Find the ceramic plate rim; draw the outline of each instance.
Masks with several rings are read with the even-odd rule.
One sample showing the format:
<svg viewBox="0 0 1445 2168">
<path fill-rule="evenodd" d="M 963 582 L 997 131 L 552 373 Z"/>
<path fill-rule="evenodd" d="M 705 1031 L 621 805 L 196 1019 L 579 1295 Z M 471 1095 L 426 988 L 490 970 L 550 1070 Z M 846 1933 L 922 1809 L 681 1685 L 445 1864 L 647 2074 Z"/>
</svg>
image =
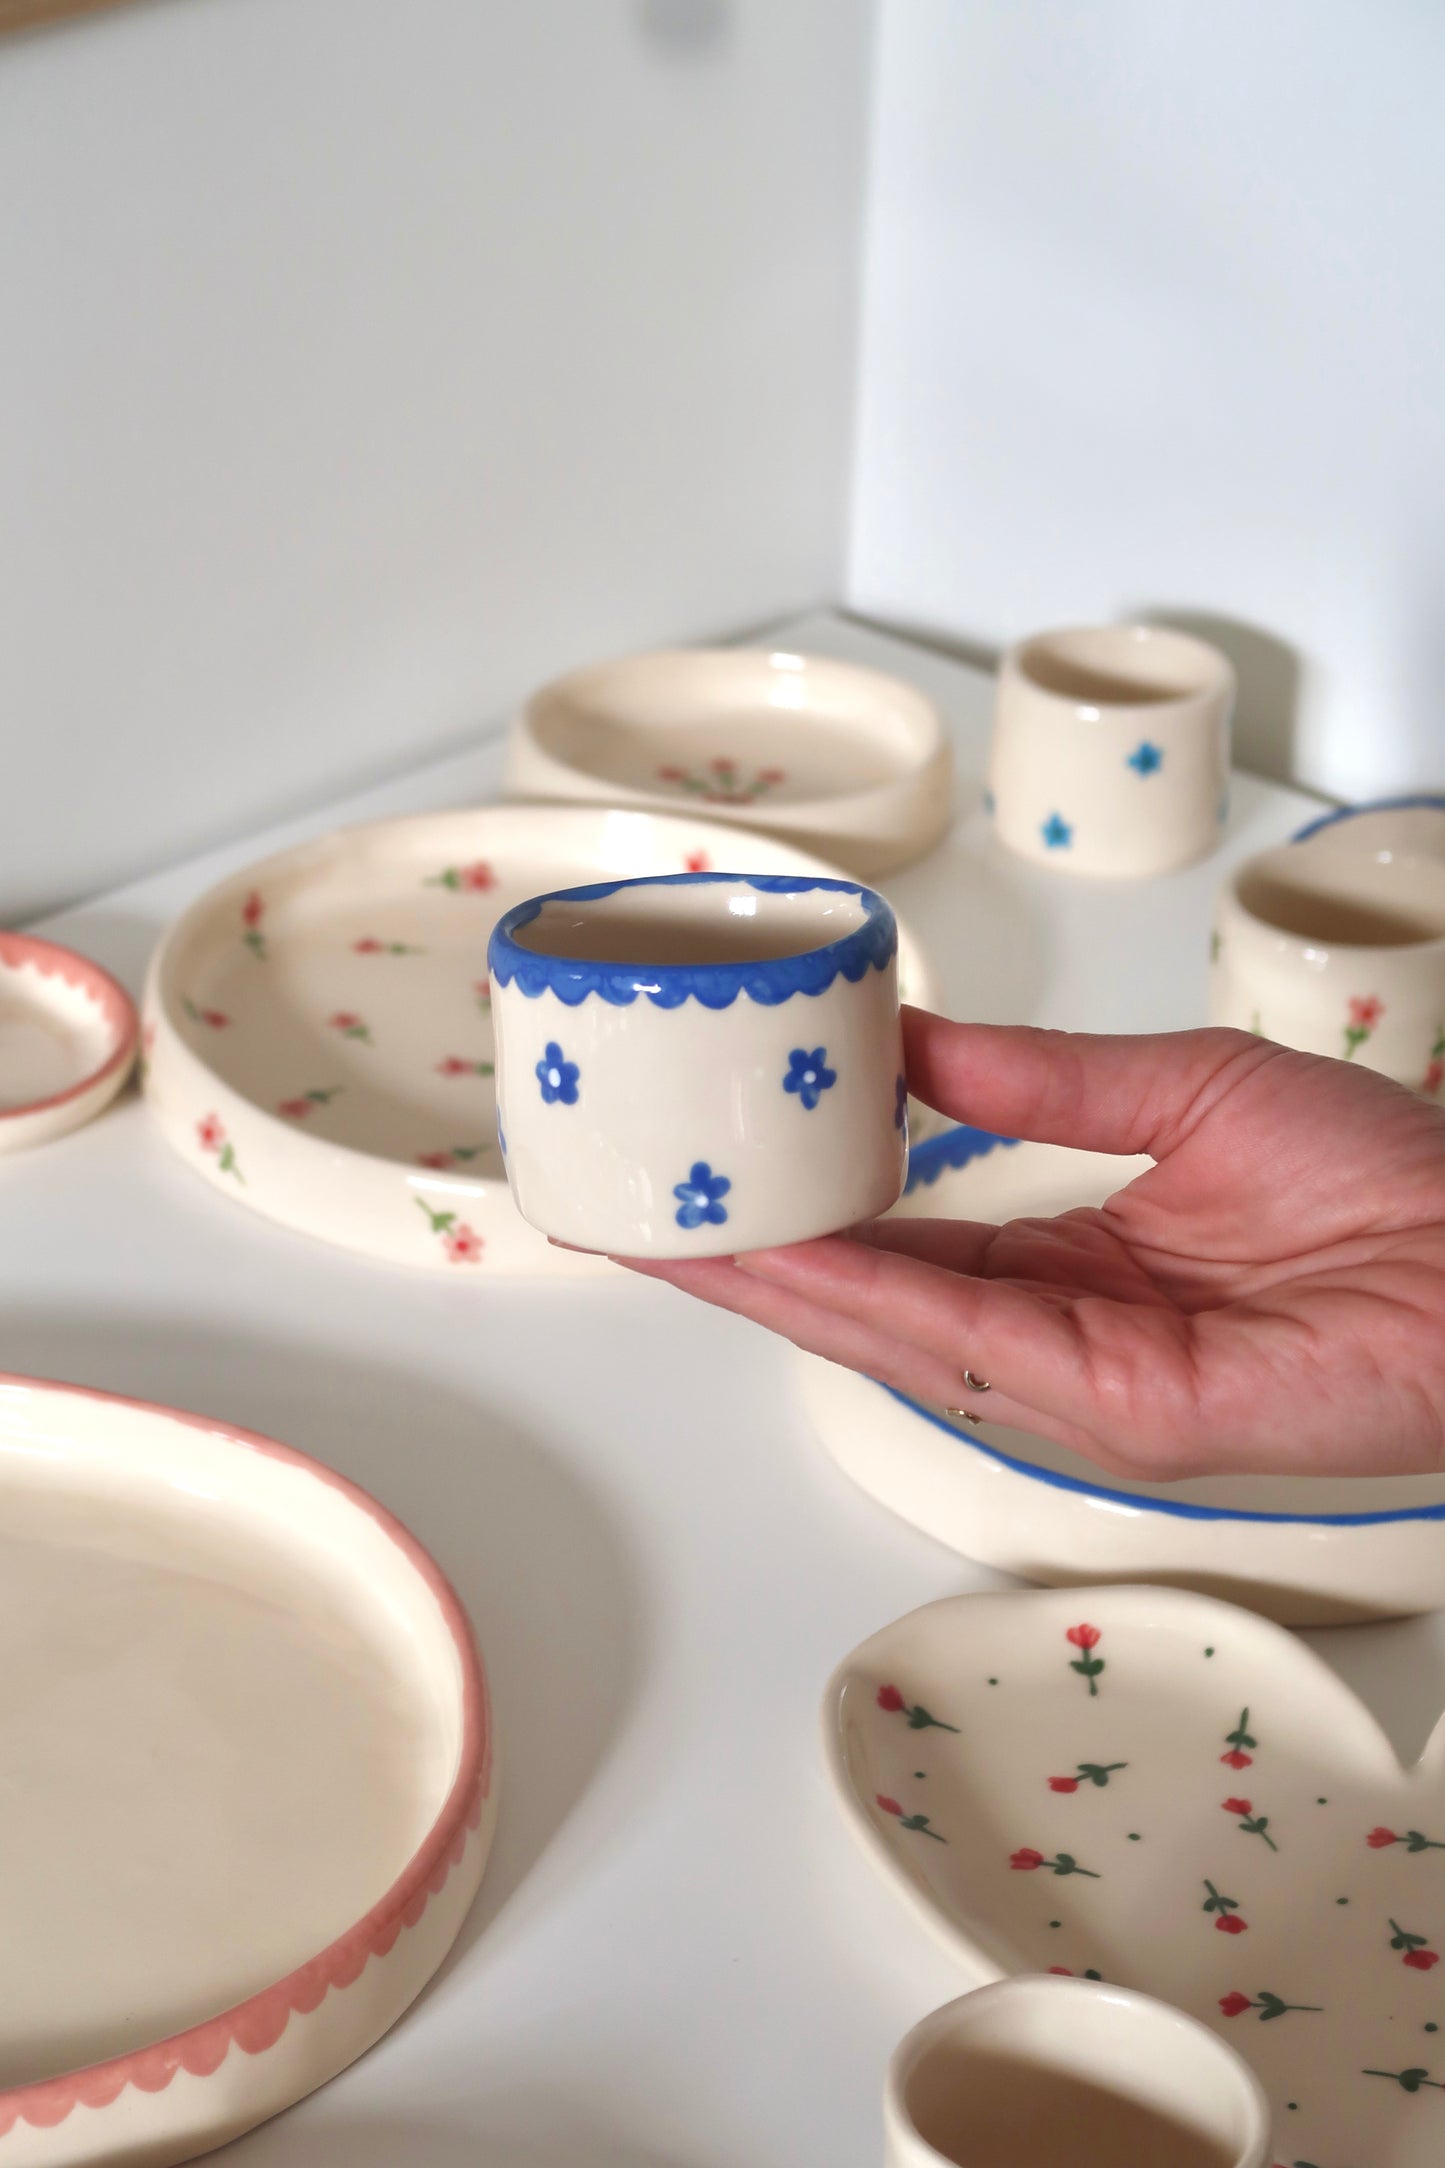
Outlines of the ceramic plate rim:
<svg viewBox="0 0 1445 2168">
<path fill-rule="evenodd" d="M 448 1577 L 416 1536 L 369 1491 L 308 1453 L 228 1421 L 132 1396 L 53 1379 L 0 1370 L 0 1395 L 11 1391 L 80 1399 L 204 1433 L 209 1440 L 280 1462 L 337 1493 L 374 1523 L 426 1586 L 451 1637 L 460 1669 L 461 1734 L 456 1771 L 441 1806 L 398 1875 L 367 1912 L 298 1966 L 211 2017 L 121 2053 L 22 2084 L 0 2088 L 0 2139 L 19 2121 L 43 2130 L 61 2122 L 79 2104 L 104 2109 L 131 2085 L 152 2093 L 167 2088 L 183 2069 L 202 2077 L 218 2068 L 251 2020 L 268 2029 L 279 2010 L 278 2038 L 293 2013 L 315 2007 L 318 1974 L 330 1992 L 336 1968 L 360 1958 L 349 1978 L 357 1978 L 374 1956 L 385 1954 L 403 1927 L 414 1925 L 453 1869 L 494 1788 L 494 1729 L 486 1671 L 466 1612 Z M 200 2048 L 205 2060 L 193 2071 L 185 2054 Z"/>
<path fill-rule="evenodd" d="M 14 1121 L 63 1107 L 90 1093 L 130 1064 L 137 1051 L 139 1028 L 136 1008 L 129 994 L 108 971 L 71 948 L 38 936 L 0 929 L 0 973 L 19 972 L 28 961 L 38 967 L 43 977 L 58 977 L 94 997 L 117 1042 L 103 1061 L 73 1084 L 37 1100 L 0 1107 L 0 1122 Z"/>
<path fill-rule="evenodd" d="M 1346 824 L 1361 815 L 1423 809 L 1445 812 L 1445 793 L 1410 793 L 1352 805 L 1334 807 L 1315 817 L 1295 831 L 1288 840 L 1291 845 L 1303 843 L 1331 827 Z"/>
</svg>

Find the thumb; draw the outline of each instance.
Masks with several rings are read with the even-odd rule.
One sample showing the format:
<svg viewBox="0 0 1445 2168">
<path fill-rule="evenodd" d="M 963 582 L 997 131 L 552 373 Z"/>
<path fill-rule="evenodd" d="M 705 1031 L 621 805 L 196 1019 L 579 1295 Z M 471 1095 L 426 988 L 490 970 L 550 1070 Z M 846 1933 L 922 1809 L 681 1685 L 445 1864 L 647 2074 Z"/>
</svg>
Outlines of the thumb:
<svg viewBox="0 0 1445 2168">
<path fill-rule="evenodd" d="M 1243 1032 L 1219 1029 L 1132 1036 L 1103 1036 L 1008 1026 L 955 1023 L 922 1010 L 903 1009 L 906 1068 L 911 1092 L 949 1117 L 1009 1136 L 1119 1155 L 1145 1154 L 1159 1159 L 1173 1150 L 1223 1096 L 1251 1071 L 1272 1060 L 1293 1059 L 1269 1042 Z"/>
</svg>

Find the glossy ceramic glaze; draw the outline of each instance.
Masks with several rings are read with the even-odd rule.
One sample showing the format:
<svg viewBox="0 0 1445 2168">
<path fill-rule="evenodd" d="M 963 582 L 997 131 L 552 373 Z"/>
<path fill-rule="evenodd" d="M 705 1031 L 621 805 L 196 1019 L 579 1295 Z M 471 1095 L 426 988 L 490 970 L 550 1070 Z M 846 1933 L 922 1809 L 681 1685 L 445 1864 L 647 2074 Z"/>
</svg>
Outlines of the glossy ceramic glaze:
<svg viewBox="0 0 1445 2168">
<path fill-rule="evenodd" d="M 1270 2168 L 1269 2106 L 1258 2080 L 1236 2052 L 1196 2020 L 1145 1995 L 1097 1982 L 1042 1974 L 1002 1980 L 958 1998 L 925 2018 L 901 2043 L 892 2060 L 885 2092 L 885 2168 Z"/>
<path fill-rule="evenodd" d="M 1445 858 L 1445 795 L 1417 794 L 1336 809 L 1307 824 L 1290 840 L 1332 853 L 1389 850 L 1416 857 Z"/>
<path fill-rule="evenodd" d="M 830 659 L 778 652 L 698 649 L 653 652 L 579 670 L 534 693 L 515 721 L 509 753 L 508 791 L 525 798 L 696 808 L 710 817 L 776 833 L 798 846 L 818 850 L 852 873 L 871 879 L 922 856 L 940 839 L 951 819 L 951 757 L 938 713 L 917 688 L 878 672 Z"/>
<path fill-rule="evenodd" d="M 499 921 L 488 950 L 499 1068 L 499 1110 L 509 1178 L 521 1214 L 550 1237 L 613 1256 L 711 1256 L 808 1238 L 885 1212 L 902 1191 L 907 1157 L 907 1112 L 896 972 L 897 926 L 883 898 L 853 883 L 806 877 L 693 873 L 574 889 L 526 902 Z"/>
<path fill-rule="evenodd" d="M 1417 1768 L 1403 1769 L 1379 1727 L 1317 1655 L 1280 1628 L 1238 1609 L 1177 1591 L 1114 1588 L 955 1597 L 914 1612 L 865 1642 L 834 1675 L 825 1702 L 826 1753 L 840 1799 L 871 1855 L 944 1938 L 974 1980 L 1045 1971 L 1095 1978 L 1161 1998 L 1204 2023 L 1252 2064 L 1269 2097 L 1277 2161 L 1320 2168 L 1439 2168 L 1445 2101 L 1444 1897 L 1437 1864 L 1445 1844 L 1445 1738 L 1438 1729 Z"/>
<path fill-rule="evenodd" d="M 1355 1061 L 1435 1096 L 1445 1084 L 1445 859 L 1408 856 L 1393 850 L 1326 849 L 1321 841 L 1260 854 L 1235 870 L 1218 896 L 1211 950 L 1210 1021 L 1258 1032 L 1285 1045 Z"/>
<path fill-rule="evenodd" d="M 1228 1476 L 1149 1485 L 1105 1473 L 1075 1452 L 993 1422 L 970 1423 L 811 1356 L 797 1356 L 802 1397 L 813 1428 L 837 1464 L 877 1501 L 957 1551 L 1035 1582 L 1084 1585 L 1108 1581 L 1170 1583 L 1211 1591 L 1295 1625 L 1428 1612 L 1445 1604 L 1445 1475 L 1346 1478 Z M 998 1139 L 960 1128 L 915 1146 L 900 1215 L 1000 1221 L 1100 1204 L 1149 1163 Z"/>
<path fill-rule="evenodd" d="M 336 833 L 246 870 L 199 900 L 171 928 L 151 964 L 145 1001 L 146 1096 L 170 1143 L 226 1197 L 291 1226 L 385 1260 L 470 1278 L 513 1273 L 603 1271 L 597 1260 L 553 1247 L 521 1218 L 509 1196 L 497 1134 L 488 938 L 500 913 L 530 895 L 600 877 L 704 869 L 737 852 L 755 872 L 831 877 L 835 870 L 768 837 L 743 837 L 700 821 L 633 811 L 503 806 L 414 817 Z M 906 930 L 900 930 L 899 979 L 907 999 L 936 1006 L 932 974 Z"/>
<path fill-rule="evenodd" d="M 1151 876 L 1189 864 L 1214 848 L 1226 815 L 1230 735 L 1235 683 L 1232 667 L 1217 650 L 1185 634 L 1146 626 L 1097 626 L 1044 632 L 1022 642 L 1004 657 L 998 683 L 988 783 L 999 838 L 1022 855 L 1063 871 L 1108 876 Z"/>
<path fill-rule="evenodd" d="M 138 1033 L 136 1014 L 128 995 L 105 971 L 67 948 L 29 935 L 0 932 L 0 1154 L 26 1149 L 76 1129 L 102 1112 L 124 1085 L 135 1059 Z"/>
<path fill-rule="evenodd" d="M 0 1895 L 10 1958 L 0 1975 L 0 2156 L 17 2168 L 180 2161 L 219 2145 L 325 2082 L 376 2040 L 415 1997 L 451 1944 L 481 1876 L 495 1814 L 490 1721 L 483 1673 L 465 1616 L 435 1563 L 379 1505 L 339 1476 L 285 1447 L 214 1421 L 30 1379 L 0 1379 L 0 1595 L 7 1663 Z"/>
</svg>

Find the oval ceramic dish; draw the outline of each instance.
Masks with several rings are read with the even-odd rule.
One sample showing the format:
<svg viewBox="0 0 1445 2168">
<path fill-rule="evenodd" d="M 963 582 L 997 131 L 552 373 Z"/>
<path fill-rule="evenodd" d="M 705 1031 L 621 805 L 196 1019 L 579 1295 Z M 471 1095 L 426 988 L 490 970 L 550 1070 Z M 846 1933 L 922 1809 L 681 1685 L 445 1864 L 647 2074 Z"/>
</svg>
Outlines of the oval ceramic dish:
<svg viewBox="0 0 1445 2168">
<path fill-rule="evenodd" d="M 8 1959 L 0 1974 L 0 2154 L 17 2168 L 127 2160 L 160 2167 L 218 2146 L 332 2078 L 392 2025 L 444 1958 L 479 1884 L 495 1817 L 489 1713 L 483 1671 L 462 1608 L 434 1562 L 387 1512 L 344 1479 L 286 1447 L 213 1421 L 67 1386 L 0 1378 L 0 1596 L 6 1654 L 6 1717 L 0 1757 L 0 1897 Z"/>
<path fill-rule="evenodd" d="M 740 649 L 656 651 L 579 670 L 535 692 L 513 723 L 507 786 L 514 797 L 697 809 L 709 817 L 775 833 L 798 846 L 824 853 L 848 872 L 870 879 L 926 855 L 951 821 L 951 755 L 937 710 L 917 688 L 878 672 L 832 659 Z"/>
<path fill-rule="evenodd" d="M 1271 2102 L 1275 2162 L 1298 2168 L 1437 2168 L 1443 2154 L 1445 1890 L 1435 1856 L 1445 1844 L 1445 1727 L 1438 1728 L 1417 1767 L 1405 1770 L 1372 1717 L 1311 1649 L 1258 1616 L 1176 1590 L 1113 1589 L 952 1597 L 910 1614 L 866 1641 L 835 1673 L 824 1704 L 825 1753 L 844 1810 L 874 1859 L 945 1940 L 973 1981 L 1052 1970 L 1151 1994 L 1205 2023 L 1252 2065 Z"/>
<path fill-rule="evenodd" d="M 1116 1581 L 1172 1583 L 1221 1594 L 1293 1625 L 1427 1612 L 1445 1604 L 1445 1475 L 1356 1479 L 1229 1476 L 1150 1485 L 1105 1473 L 1081 1456 L 1031 1435 L 987 1422 L 978 1429 L 814 1356 L 799 1356 L 805 1406 L 813 1426 L 837 1464 L 875 1499 L 914 1525 L 970 1557 L 1033 1581 L 1063 1585 Z M 1099 1204 L 1150 1163 L 1001 1140 L 961 1127 L 916 1146 L 900 1214 L 1000 1221 Z"/>
<path fill-rule="evenodd" d="M 146 1095 L 170 1143 L 224 1194 L 287 1225 L 392 1262 L 467 1274 L 606 1271 L 599 1260 L 556 1248 L 522 1219 L 509 1196 L 497 1134 L 487 942 L 502 912 L 541 892 L 603 877 L 707 870 L 735 857 L 759 873 L 830 877 L 836 870 L 774 841 L 638 811 L 504 806 L 418 816 L 335 833 L 246 870 L 194 903 L 168 932 L 151 965 L 145 999 Z M 933 978 L 914 941 L 900 928 L 899 980 L 906 999 L 934 1004 Z"/>
<path fill-rule="evenodd" d="M 704 1257 L 804 1240 L 879 1216 L 899 1199 L 907 1167 L 907 1101 L 897 985 L 897 921 L 881 895 L 850 881 L 794 876 L 687 873 L 579 887 L 526 901 L 498 922 L 489 949 L 508 1178 L 521 1212 L 551 1238 L 614 1257 Z"/>
<path fill-rule="evenodd" d="M 0 1154 L 26 1149 L 76 1129 L 99 1114 L 123 1087 L 135 1059 L 138 1022 L 129 996 L 105 971 L 67 948 L 30 936 L 0 932 Z"/>
</svg>

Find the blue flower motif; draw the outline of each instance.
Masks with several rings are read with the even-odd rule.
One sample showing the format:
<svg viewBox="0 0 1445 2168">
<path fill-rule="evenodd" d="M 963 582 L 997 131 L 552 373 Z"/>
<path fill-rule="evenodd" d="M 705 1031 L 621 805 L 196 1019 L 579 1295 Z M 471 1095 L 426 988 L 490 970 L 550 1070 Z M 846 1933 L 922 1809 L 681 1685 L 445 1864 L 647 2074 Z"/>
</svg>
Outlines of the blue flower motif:
<svg viewBox="0 0 1445 2168">
<path fill-rule="evenodd" d="M 568 1106 L 576 1104 L 579 1096 L 578 1081 L 580 1072 L 578 1064 L 566 1060 L 558 1043 L 550 1040 L 544 1048 L 544 1058 L 535 1065 L 544 1104 L 560 1103 Z"/>
<path fill-rule="evenodd" d="M 1160 747 L 1145 739 L 1126 758 L 1126 763 L 1142 778 L 1157 772 L 1163 763 L 1164 755 Z"/>
<path fill-rule="evenodd" d="M 901 1130 L 905 1128 L 907 1116 L 908 1089 L 905 1076 L 901 1074 L 896 1078 L 894 1125 L 896 1129 Z"/>
<path fill-rule="evenodd" d="M 673 1194 L 680 1202 L 675 1216 L 678 1225 L 690 1232 L 705 1224 L 721 1225 L 727 1221 L 728 1213 L 720 1201 L 730 1190 L 732 1185 L 727 1177 L 714 1175 L 708 1162 L 693 1163 L 688 1180 L 675 1186 Z"/>
<path fill-rule="evenodd" d="M 836 1071 L 825 1065 L 825 1049 L 820 1046 L 811 1051 L 795 1048 L 789 1054 L 789 1070 L 783 1081 L 783 1090 L 798 1095 L 804 1108 L 810 1111 L 816 1108 L 822 1093 L 836 1084 Z"/>
<path fill-rule="evenodd" d="M 1068 847 L 1072 843 L 1073 829 L 1058 812 L 1053 812 L 1041 826 L 1040 832 L 1046 847 L 1051 849 Z"/>
</svg>

